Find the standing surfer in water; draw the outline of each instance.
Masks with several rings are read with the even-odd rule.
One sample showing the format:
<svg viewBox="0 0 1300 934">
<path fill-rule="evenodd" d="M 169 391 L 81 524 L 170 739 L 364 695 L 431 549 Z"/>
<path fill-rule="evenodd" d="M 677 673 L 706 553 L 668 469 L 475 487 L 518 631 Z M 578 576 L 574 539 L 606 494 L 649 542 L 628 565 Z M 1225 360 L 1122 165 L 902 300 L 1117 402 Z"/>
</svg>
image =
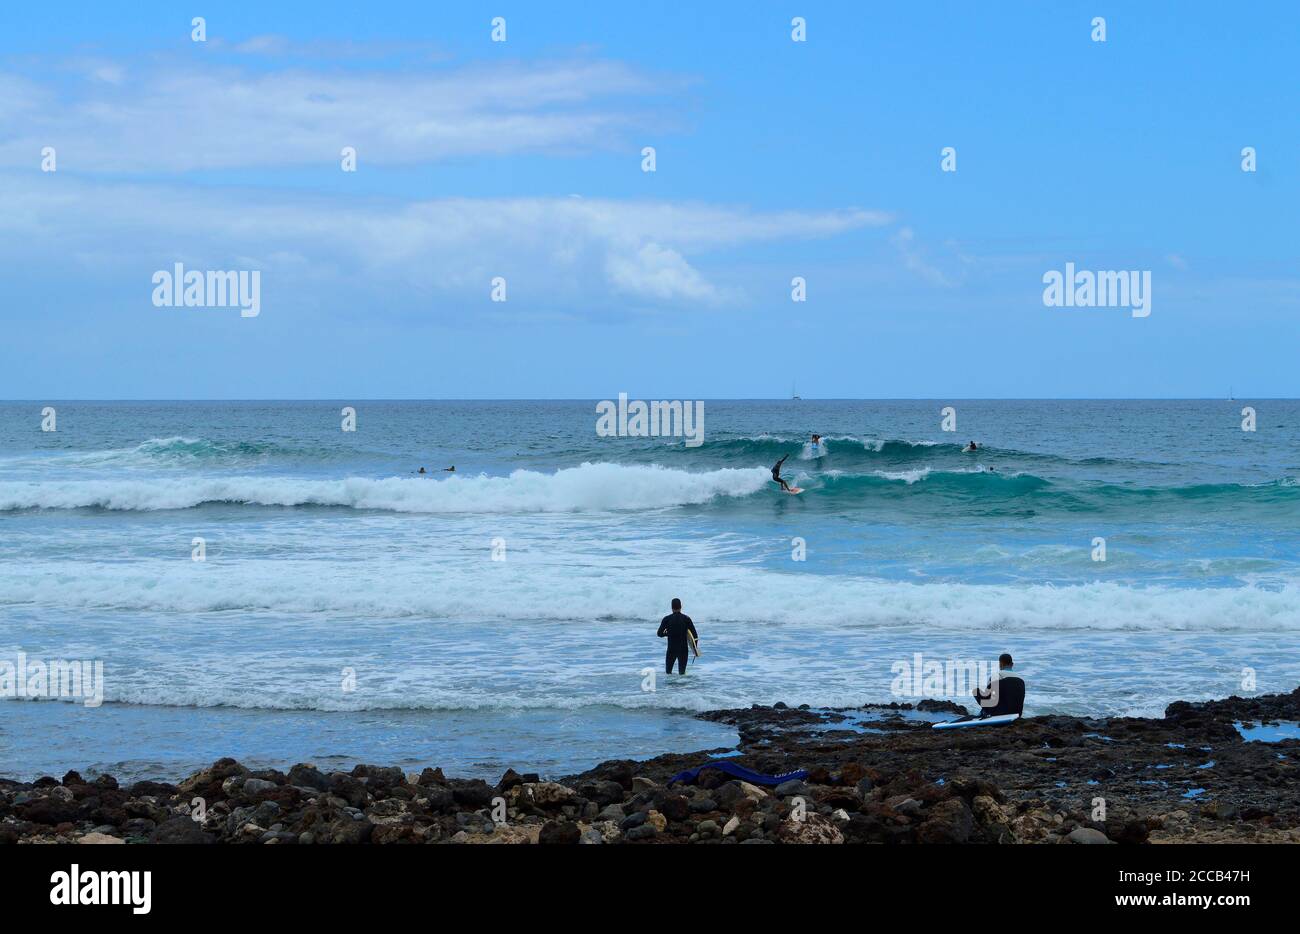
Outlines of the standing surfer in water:
<svg viewBox="0 0 1300 934">
<path fill-rule="evenodd" d="M 772 476 L 773 480 L 779 484 L 783 490 L 790 493 L 790 488 L 788 484 L 780 475 L 780 470 L 782 465 L 789 455 L 787 454 L 780 459 L 771 469 Z"/>
<path fill-rule="evenodd" d="M 690 637 L 699 638 L 690 616 L 681 613 L 681 602 L 679 598 L 673 598 L 671 602 L 672 613 L 662 619 L 657 633 L 658 637 L 668 639 L 665 664 L 667 673 L 671 675 L 675 661 L 678 666 L 678 673 L 684 675 L 686 670 Z"/>
</svg>

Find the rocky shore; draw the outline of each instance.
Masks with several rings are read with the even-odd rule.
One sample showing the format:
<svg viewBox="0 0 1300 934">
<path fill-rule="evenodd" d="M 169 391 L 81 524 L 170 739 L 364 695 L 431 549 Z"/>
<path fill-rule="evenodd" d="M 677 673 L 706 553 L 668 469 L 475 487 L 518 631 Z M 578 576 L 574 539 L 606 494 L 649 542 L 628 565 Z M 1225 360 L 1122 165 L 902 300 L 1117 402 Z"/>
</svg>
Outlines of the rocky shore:
<svg viewBox="0 0 1300 934">
<path fill-rule="evenodd" d="M 775 706 L 711 712 L 700 716 L 738 728 L 738 749 L 664 755 L 644 762 L 616 760 L 556 782 L 509 770 L 494 786 L 482 780 L 449 778 L 435 767 L 417 773 L 370 765 L 327 774 L 308 764 L 259 771 L 225 758 L 175 784 L 146 780 L 123 787 L 109 774 L 88 779 L 74 771 L 28 783 L 0 780 L 0 843 L 232 843 L 289 845 L 353 843 L 544 844 L 703 843 L 1039 843 L 1300 842 L 1300 739 L 1247 743 L 1236 726 L 1300 721 L 1300 688 L 1289 694 L 1170 705 L 1162 719 L 1035 717 L 1009 726 L 933 732 L 924 717 L 961 710 L 945 701 L 832 710 Z M 807 769 L 808 779 L 762 789 L 708 769 L 696 786 L 669 785 L 671 776 L 719 755 L 768 775 Z"/>
</svg>

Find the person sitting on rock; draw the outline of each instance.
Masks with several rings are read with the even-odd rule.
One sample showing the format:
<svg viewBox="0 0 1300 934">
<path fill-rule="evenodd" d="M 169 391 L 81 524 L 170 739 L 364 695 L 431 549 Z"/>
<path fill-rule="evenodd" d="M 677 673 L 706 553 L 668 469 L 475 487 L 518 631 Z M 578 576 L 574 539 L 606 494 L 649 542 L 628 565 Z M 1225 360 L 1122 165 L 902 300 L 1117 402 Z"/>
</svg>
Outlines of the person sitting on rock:
<svg viewBox="0 0 1300 934">
<path fill-rule="evenodd" d="M 1007 714 L 1022 715 L 1026 689 L 1023 679 L 1013 671 L 1014 664 L 1011 654 L 1003 653 L 999 658 L 999 671 L 989 682 L 985 690 L 976 690 L 973 694 L 981 709 L 980 719 Z"/>
</svg>

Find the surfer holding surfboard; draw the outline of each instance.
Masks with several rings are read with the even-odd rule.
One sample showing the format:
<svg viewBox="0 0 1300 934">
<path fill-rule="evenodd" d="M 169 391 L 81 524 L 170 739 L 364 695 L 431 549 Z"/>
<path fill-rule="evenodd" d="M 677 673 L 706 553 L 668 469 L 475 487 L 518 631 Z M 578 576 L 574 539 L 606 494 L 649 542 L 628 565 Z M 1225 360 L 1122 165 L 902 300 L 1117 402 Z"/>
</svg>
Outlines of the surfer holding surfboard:
<svg viewBox="0 0 1300 934">
<path fill-rule="evenodd" d="M 671 602 L 672 613 L 662 619 L 656 636 L 668 639 L 665 663 L 666 673 L 671 674 L 676 661 L 679 674 L 685 674 L 688 660 L 688 646 L 698 658 L 698 635 L 690 617 L 681 612 L 681 602 L 679 598 L 673 598 Z"/>
</svg>

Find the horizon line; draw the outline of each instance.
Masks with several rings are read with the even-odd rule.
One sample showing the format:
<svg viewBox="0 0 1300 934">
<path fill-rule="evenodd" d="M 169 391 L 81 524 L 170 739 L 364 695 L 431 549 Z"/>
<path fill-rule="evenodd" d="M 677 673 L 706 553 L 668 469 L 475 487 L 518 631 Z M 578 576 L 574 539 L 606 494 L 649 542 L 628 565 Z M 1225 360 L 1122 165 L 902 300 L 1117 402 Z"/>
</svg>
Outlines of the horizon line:
<svg viewBox="0 0 1300 934">
<path fill-rule="evenodd" d="M 588 397 L 391 397 L 340 396 L 336 397 L 217 397 L 167 398 L 157 397 L 0 399 L 0 405 L 67 403 L 207 403 L 253 402 L 264 403 L 313 402 L 576 402 L 605 401 L 594 396 Z M 1050 397 L 1014 396 L 1008 397 L 918 396 L 907 397 L 702 397 L 689 401 L 738 402 L 1060 402 L 1086 401 L 1093 402 L 1185 402 L 1300 401 L 1300 397 L 1271 396 L 1215 397 L 1166 396 L 1162 397 L 1119 397 L 1060 396 Z"/>
</svg>

